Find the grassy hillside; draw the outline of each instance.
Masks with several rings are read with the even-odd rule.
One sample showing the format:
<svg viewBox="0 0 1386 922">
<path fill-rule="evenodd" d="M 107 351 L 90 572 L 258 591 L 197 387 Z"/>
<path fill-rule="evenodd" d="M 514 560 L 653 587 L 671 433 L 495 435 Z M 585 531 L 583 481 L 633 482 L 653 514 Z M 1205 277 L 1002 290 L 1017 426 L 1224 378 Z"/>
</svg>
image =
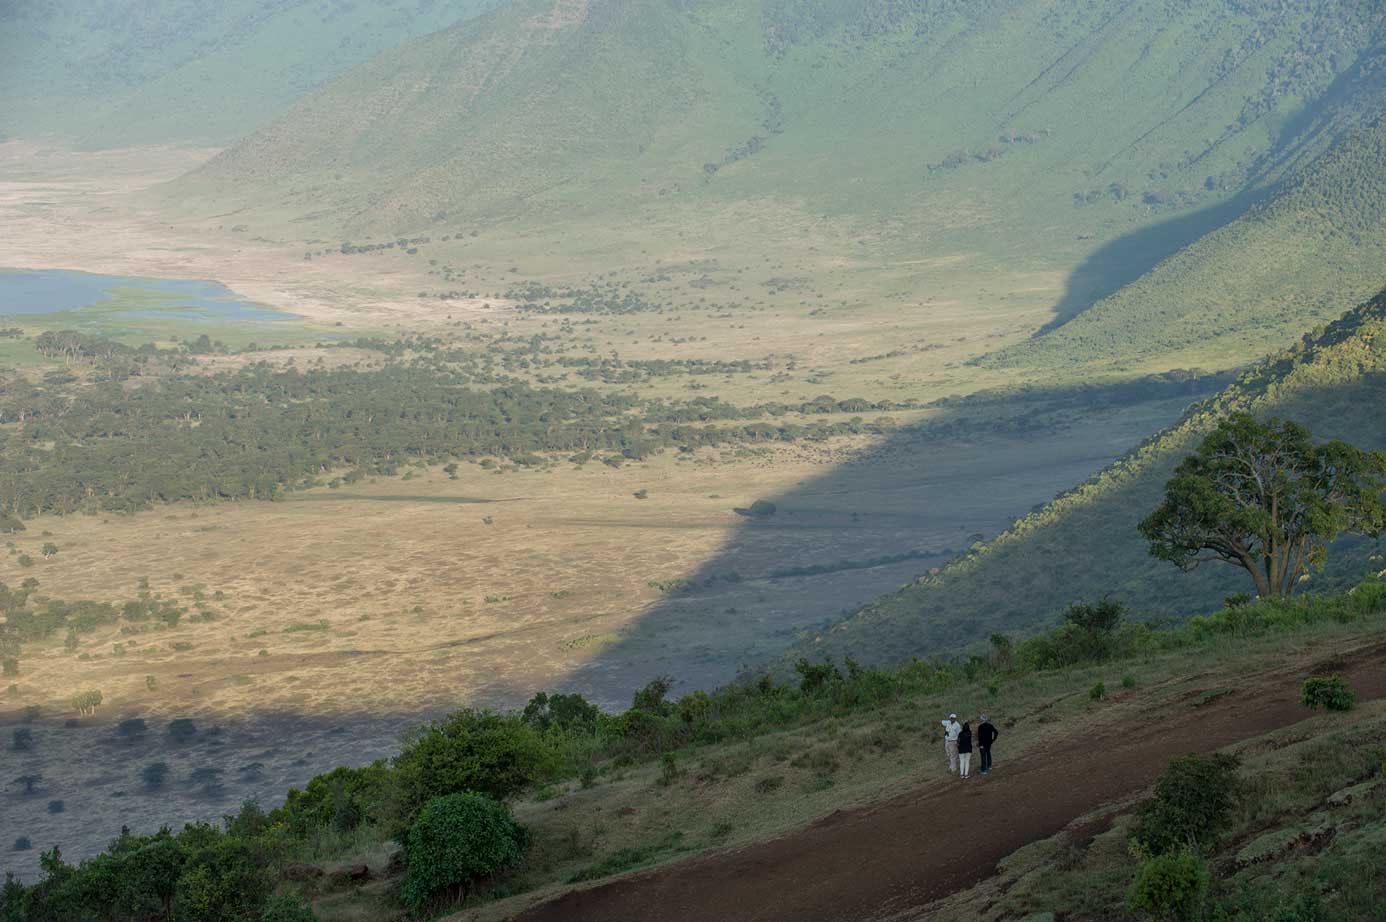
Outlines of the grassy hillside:
<svg viewBox="0 0 1386 922">
<path fill-rule="evenodd" d="M 234 212 L 254 232 L 311 243 L 464 230 L 505 236 L 507 259 L 546 257 L 601 273 L 640 256 L 664 265 L 717 254 L 751 267 L 786 257 L 820 291 L 873 303 L 918 298 L 966 278 L 1006 336 L 988 369 L 1044 376 L 1162 370 L 1177 366 L 1238 367 L 1333 316 L 1333 305 L 1374 292 L 1383 244 L 1381 155 L 1386 14 L 1379 6 L 1329 0 L 1290 4 L 1103 2 L 1080 7 L 1054 0 L 935 2 L 740 0 L 522 0 L 383 54 L 306 97 L 277 120 L 166 189 L 165 203 L 189 220 Z M 1023 318 L 1005 319 L 1020 303 L 1048 301 Z M 451 244 L 442 258 L 471 259 L 474 249 Z M 1052 302 L 1034 293 L 1064 280 Z M 852 270 L 852 263 L 891 266 L 889 272 Z"/>
<path fill-rule="evenodd" d="M 334 0 L 158 0 L 154 2 L 85 2 L 78 0 L 0 3 L 0 58 L 6 90 L 0 102 L 0 123 L 7 138 L 53 135 L 91 147 L 178 142 L 226 143 L 268 120 L 308 90 L 390 46 L 451 25 L 491 5 L 491 0 L 373 0 L 357 3 Z"/>
<path fill-rule="evenodd" d="M 1269 6 L 1201 0 L 1172 12 L 1164 2 L 1098 3 L 1079 9 L 1057 0 L 936 1 L 916 6 L 873 0 L 842 3 L 633 0 L 522 0 L 484 17 L 387 52 L 312 95 L 177 188 L 180 195 L 251 196 L 339 228 L 416 229 L 443 220 L 596 212 L 614 220 L 636 208 L 763 203 L 802 220 L 848 215 L 887 237 L 918 239 L 1013 224 L 1015 196 L 1032 211 L 1022 230 L 1051 235 L 1055 227 L 1149 219 L 1163 211 L 1219 201 L 1274 172 L 1277 163 L 1322 140 L 1305 130 L 1330 91 L 1369 44 L 1381 16 L 1356 4 L 1330 0 Z"/>
<path fill-rule="evenodd" d="M 1386 296 L 1385 292 L 1248 372 L 1216 398 L 1194 408 L 1179 425 L 1159 434 L 1091 480 L 1025 518 L 994 540 L 976 548 L 967 558 L 864 607 L 813 641 L 812 649 L 854 655 L 868 661 L 899 660 L 922 650 L 955 648 L 983 639 L 992 631 L 1028 631 L 1048 621 L 1070 602 L 1110 593 L 1133 604 L 1146 616 L 1186 616 L 1228 593 L 1248 590 L 1249 581 L 1234 568 L 1208 565 L 1188 576 L 1150 557 L 1135 525 L 1156 506 L 1171 471 L 1223 414 L 1240 410 L 1303 420 L 1319 438 L 1342 438 L 1369 449 L 1386 446 L 1386 420 L 1379 411 L 1386 397 Z M 1320 583 L 1359 578 L 1364 568 L 1360 553 L 1341 548 Z"/>
<path fill-rule="evenodd" d="M 1216 364 L 1220 354 L 1253 354 L 1268 347 L 1283 347 L 1299 335 L 1299 329 L 1335 316 L 1340 304 L 1367 297 L 1382 285 L 1386 251 L 1386 123 L 1386 116 L 1350 130 L 1327 154 L 1296 171 L 1245 214 L 1175 254 L 1152 271 L 1049 332 L 985 359 L 985 365 L 1001 368 L 1059 368 L 1079 361 L 1129 370 L 1155 362 L 1161 366 Z"/>
</svg>

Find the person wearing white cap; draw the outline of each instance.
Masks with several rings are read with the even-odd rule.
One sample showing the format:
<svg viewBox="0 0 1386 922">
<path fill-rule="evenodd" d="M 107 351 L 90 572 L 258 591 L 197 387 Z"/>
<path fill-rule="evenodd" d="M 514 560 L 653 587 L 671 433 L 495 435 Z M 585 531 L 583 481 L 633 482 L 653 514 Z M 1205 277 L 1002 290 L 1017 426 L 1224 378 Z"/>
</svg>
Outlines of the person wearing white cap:
<svg viewBox="0 0 1386 922">
<path fill-rule="evenodd" d="M 959 770 L 959 762 L 958 739 L 962 728 L 955 713 L 951 713 L 947 719 L 941 721 L 945 729 L 944 747 L 950 773 L 957 774 Z"/>
</svg>

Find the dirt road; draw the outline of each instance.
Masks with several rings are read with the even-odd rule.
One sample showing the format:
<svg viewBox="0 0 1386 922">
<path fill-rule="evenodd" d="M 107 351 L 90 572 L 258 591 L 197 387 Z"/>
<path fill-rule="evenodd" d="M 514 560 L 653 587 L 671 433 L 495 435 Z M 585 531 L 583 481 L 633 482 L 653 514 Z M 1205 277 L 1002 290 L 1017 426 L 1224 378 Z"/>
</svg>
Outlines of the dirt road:
<svg viewBox="0 0 1386 922">
<path fill-rule="evenodd" d="M 1235 692 L 1198 706 L 1151 706 L 1148 720 L 1127 720 L 1123 729 L 1096 728 L 1090 738 L 1067 742 L 1009 763 L 1000 747 L 997 770 L 987 777 L 932 786 L 872 806 L 837 813 L 776 840 L 694 858 L 561 896 L 512 917 L 523 922 L 761 922 L 772 920 L 803 922 L 859 922 L 919 907 L 990 877 L 999 861 L 1026 844 L 1052 836 L 1101 805 L 1132 796 L 1153 782 L 1171 757 L 1228 746 L 1304 720 L 1309 716 L 1298 699 L 1304 663 L 1245 676 Z M 1361 702 L 1386 695 L 1386 643 L 1362 648 L 1326 667 L 1349 678 Z"/>
</svg>

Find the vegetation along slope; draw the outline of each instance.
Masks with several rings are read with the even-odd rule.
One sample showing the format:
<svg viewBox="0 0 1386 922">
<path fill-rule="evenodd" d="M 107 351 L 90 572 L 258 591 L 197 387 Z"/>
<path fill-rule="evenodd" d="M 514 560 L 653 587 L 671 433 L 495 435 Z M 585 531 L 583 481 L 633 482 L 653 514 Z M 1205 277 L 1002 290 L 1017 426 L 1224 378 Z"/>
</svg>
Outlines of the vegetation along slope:
<svg viewBox="0 0 1386 922">
<path fill-rule="evenodd" d="M 1367 449 L 1386 447 L 1386 422 L 1379 411 L 1386 396 L 1386 296 L 1384 292 L 1251 370 L 1215 398 L 1192 408 L 1179 424 L 1155 436 L 1087 482 L 1026 517 L 996 539 L 974 548 L 964 559 L 865 606 L 811 642 L 813 649 L 845 653 L 870 661 L 893 661 L 918 649 L 965 645 L 996 631 L 1024 630 L 1079 596 L 1094 598 L 1109 593 L 1138 605 L 1149 617 L 1186 616 L 1217 595 L 1249 590 L 1250 583 L 1240 570 L 1208 564 L 1188 576 L 1151 557 L 1135 526 L 1159 504 L 1161 492 L 1175 466 L 1223 416 L 1238 411 L 1312 421 L 1316 438 L 1342 438 Z M 1336 586 L 1362 576 L 1367 545 L 1337 547 L 1319 583 Z"/>
</svg>

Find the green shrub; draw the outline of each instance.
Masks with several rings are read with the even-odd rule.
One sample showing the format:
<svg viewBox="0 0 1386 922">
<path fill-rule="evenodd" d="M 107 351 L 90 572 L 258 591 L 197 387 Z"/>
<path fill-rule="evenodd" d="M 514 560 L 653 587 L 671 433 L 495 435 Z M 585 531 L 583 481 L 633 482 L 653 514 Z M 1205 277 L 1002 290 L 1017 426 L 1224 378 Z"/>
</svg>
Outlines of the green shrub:
<svg viewBox="0 0 1386 922">
<path fill-rule="evenodd" d="M 673 678 L 667 675 L 657 677 L 649 682 L 633 696 L 632 709 L 644 711 L 654 714 L 663 715 L 667 713 L 669 709 L 667 697 L 673 686 Z"/>
<path fill-rule="evenodd" d="M 518 717 L 465 708 L 415 731 L 394 762 L 398 778 L 399 820 L 408 826 L 425 803 L 440 797 L 470 790 L 501 801 L 553 773 L 557 757 L 535 730 Z"/>
<path fill-rule="evenodd" d="M 553 728 L 569 733 L 590 734 L 595 730 L 600 710 L 578 694 L 549 693 L 539 692 L 528 702 L 521 715 L 521 720 L 543 733 Z"/>
<path fill-rule="evenodd" d="M 668 787 L 678 780 L 682 773 L 673 752 L 665 752 L 662 757 L 661 764 L 661 773 L 658 779 L 660 786 Z"/>
<path fill-rule="evenodd" d="M 516 864 L 524 852 L 527 836 L 515 822 L 506 806 L 481 794 L 468 791 L 432 799 L 422 808 L 417 821 L 409 828 L 404 854 L 408 872 L 402 890 L 404 901 L 417 912 L 442 900 L 455 902 L 463 898 L 471 885 Z"/>
<path fill-rule="evenodd" d="M 1211 876 L 1202 858 L 1192 851 L 1187 850 L 1174 854 L 1160 855 L 1143 864 L 1127 894 L 1127 906 L 1134 913 L 1141 913 L 1148 919 L 1180 922 L 1201 918 L 1211 880 Z"/>
<path fill-rule="evenodd" d="M 776 505 L 772 502 L 762 499 L 758 499 L 751 503 L 748 511 L 752 516 L 759 517 L 766 517 L 773 516 L 777 511 Z"/>
<path fill-rule="evenodd" d="M 1132 675 L 1128 674 L 1123 677 L 1121 684 L 1124 689 L 1134 689 L 1137 685 L 1137 679 Z"/>
<path fill-rule="evenodd" d="M 1100 700 L 1104 697 L 1106 692 L 1104 683 L 1099 682 L 1090 688 L 1089 693 L 1090 699 L 1095 701 Z"/>
<path fill-rule="evenodd" d="M 1302 701 L 1305 706 L 1315 710 L 1321 707 L 1329 711 L 1348 711 L 1353 707 L 1355 700 L 1355 693 L 1340 676 L 1324 677 L 1317 676 L 1306 679 L 1302 687 Z"/>
<path fill-rule="evenodd" d="M 1190 848 L 1200 848 L 1213 843 L 1241 793 L 1241 783 L 1237 773 L 1240 761 L 1234 756 L 1216 752 L 1211 756 L 1193 755 L 1173 760 L 1157 784 L 1153 797 L 1140 807 L 1132 834 L 1133 843 L 1147 855 L 1156 856 L 1172 854 Z"/>
<path fill-rule="evenodd" d="M 266 902 L 259 918 L 261 922 L 316 922 L 316 917 L 309 906 L 304 903 L 297 896 L 290 894 L 276 894 L 269 897 Z"/>
<path fill-rule="evenodd" d="M 284 805 L 272 812 L 273 819 L 284 824 L 294 835 L 301 837 L 318 828 L 330 828 L 339 832 L 346 832 L 364 823 L 377 820 L 390 784 L 390 770 L 382 760 L 360 768 L 339 767 L 310 780 L 304 790 L 292 789 L 288 792 Z"/>
<path fill-rule="evenodd" d="M 799 689 L 801 693 L 808 694 L 814 693 L 841 679 L 841 675 L 829 657 L 819 664 L 802 657 L 794 664 L 794 668 L 800 677 Z"/>
</svg>

